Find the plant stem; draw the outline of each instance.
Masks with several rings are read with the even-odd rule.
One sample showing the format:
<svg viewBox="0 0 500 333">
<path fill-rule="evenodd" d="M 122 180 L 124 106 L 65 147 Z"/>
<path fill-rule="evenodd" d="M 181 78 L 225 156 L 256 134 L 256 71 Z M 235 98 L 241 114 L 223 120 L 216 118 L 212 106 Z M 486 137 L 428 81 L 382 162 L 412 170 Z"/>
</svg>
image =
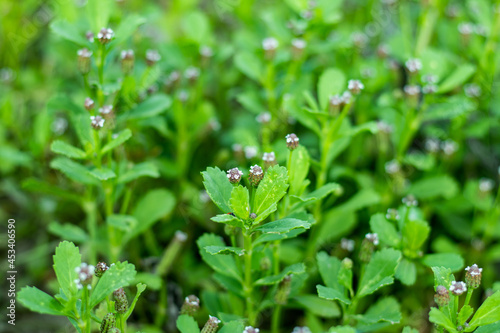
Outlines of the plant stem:
<svg viewBox="0 0 500 333">
<path fill-rule="evenodd" d="M 244 247 L 245 251 L 244 256 L 245 269 L 244 282 L 244 291 L 246 299 L 246 306 L 247 316 L 249 320 L 249 325 L 254 326 L 255 325 L 256 313 L 255 315 L 253 296 L 253 291 L 252 268 L 252 254 L 253 248 L 252 239 L 252 235 L 249 231 L 245 231 L 243 237 L 244 235 Z"/>
<path fill-rule="evenodd" d="M 96 249 L 96 244 L 97 242 L 96 237 L 97 231 L 96 233 L 97 227 L 97 207 L 94 199 L 92 193 L 92 187 L 89 187 L 87 194 L 88 199 L 83 202 L 83 208 L 86 214 L 87 229 L 88 229 L 90 240 L 89 252 L 88 259 L 90 263 L 94 264 L 97 262 Z"/>
<path fill-rule="evenodd" d="M 278 333 L 280 332 L 280 328 L 281 316 L 282 309 L 281 305 L 276 305 L 273 312 L 271 322 L 271 332 L 274 333 Z"/>
<path fill-rule="evenodd" d="M 466 298 L 463 306 L 469 305 L 470 300 L 473 293 L 473 289 L 472 288 L 468 288 Z"/>
<path fill-rule="evenodd" d="M 172 264 L 182 248 L 183 241 L 177 237 L 175 235 L 173 239 L 170 243 L 166 249 L 156 269 L 156 274 L 162 277 L 167 275 Z"/>
</svg>

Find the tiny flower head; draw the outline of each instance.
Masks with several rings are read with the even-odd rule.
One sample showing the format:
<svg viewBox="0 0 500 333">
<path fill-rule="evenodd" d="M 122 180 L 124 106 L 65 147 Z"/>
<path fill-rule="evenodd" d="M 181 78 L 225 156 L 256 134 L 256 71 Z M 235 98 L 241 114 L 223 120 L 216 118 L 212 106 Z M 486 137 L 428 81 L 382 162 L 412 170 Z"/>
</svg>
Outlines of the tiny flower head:
<svg viewBox="0 0 500 333">
<path fill-rule="evenodd" d="M 458 25 L 458 29 L 459 33 L 465 37 L 467 37 L 471 35 L 474 32 L 475 28 L 473 24 L 469 22 L 463 22 Z"/>
<path fill-rule="evenodd" d="M 380 121 L 377 121 L 377 127 L 378 131 L 382 133 L 389 134 L 393 132 L 393 126 L 388 123 L 382 120 L 378 120 Z"/>
<path fill-rule="evenodd" d="M 358 80 L 349 80 L 348 83 L 348 89 L 352 94 L 356 95 L 360 93 L 364 88 L 364 86 L 362 82 Z"/>
<path fill-rule="evenodd" d="M 354 45 L 358 48 L 362 48 L 368 43 L 368 39 L 367 35 L 361 32 L 353 32 L 351 35 L 351 39 Z"/>
<path fill-rule="evenodd" d="M 244 173 L 237 168 L 233 168 L 227 171 L 227 177 L 232 184 L 238 184 L 240 181 L 243 174 Z"/>
<path fill-rule="evenodd" d="M 472 289 L 477 289 L 481 283 L 482 273 L 483 268 L 479 268 L 477 264 L 473 264 L 472 266 L 467 266 L 469 267 L 465 268 L 466 272 L 466 276 L 465 278 L 467 286 Z"/>
<path fill-rule="evenodd" d="M 115 310 L 119 313 L 123 314 L 124 313 L 128 310 L 128 302 L 126 294 L 123 288 L 121 288 L 114 291 L 113 294 L 115 301 Z"/>
<path fill-rule="evenodd" d="M 393 208 L 390 208 L 387 210 L 386 217 L 389 220 L 397 221 L 400 218 L 398 210 Z"/>
<path fill-rule="evenodd" d="M 352 252 L 354 249 L 355 245 L 355 241 L 351 239 L 343 238 L 342 237 L 340 244 L 341 249 L 346 250 L 344 251 Z"/>
<path fill-rule="evenodd" d="M 263 154 L 262 160 L 264 161 L 264 165 L 266 169 L 271 166 L 276 164 L 276 157 L 274 152 L 267 152 Z"/>
<path fill-rule="evenodd" d="M 287 148 L 291 150 L 295 150 L 298 147 L 299 143 L 299 139 L 296 134 L 292 133 L 286 135 L 286 142 Z"/>
<path fill-rule="evenodd" d="M 434 297 L 434 299 L 437 305 L 440 307 L 448 305 L 450 300 L 449 292 L 445 286 L 439 285 L 436 289 L 436 293 Z"/>
<path fill-rule="evenodd" d="M 479 188 L 480 192 L 485 193 L 487 193 L 493 190 L 495 184 L 493 180 L 488 178 L 481 178 L 479 181 Z"/>
<path fill-rule="evenodd" d="M 213 56 L 213 50 L 209 46 L 203 45 L 201 46 L 200 47 L 199 51 L 201 55 L 201 56 L 205 58 L 209 58 Z"/>
<path fill-rule="evenodd" d="M 174 239 L 177 241 L 182 243 L 186 241 L 188 236 L 187 235 L 186 233 L 180 230 L 178 230 L 175 232 Z"/>
<path fill-rule="evenodd" d="M 262 42 L 262 48 L 266 51 L 273 51 L 277 49 L 279 45 L 279 44 L 278 40 L 273 37 L 267 37 L 269 38 L 265 38 Z"/>
<path fill-rule="evenodd" d="M 107 117 L 111 116 L 113 111 L 113 106 L 111 105 L 105 105 L 100 108 L 99 107 L 99 112 L 102 116 Z"/>
<path fill-rule="evenodd" d="M 400 172 L 401 168 L 401 167 L 398 161 L 396 160 L 392 160 L 388 162 L 386 162 L 384 167 L 387 174 L 392 175 L 393 175 Z"/>
<path fill-rule="evenodd" d="M 75 283 L 78 289 L 81 289 L 86 285 L 88 289 L 91 289 L 91 285 L 93 274 L 94 276 L 95 269 L 93 265 L 89 265 L 86 263 L 81 263 L 81 265 L 75 268 L 75 272 L 77 273 L 78 277 L 78 278 L 74 280 Z"/>
<path fill-rule="evenodd" d="M 433 84 L 426 84 L 422 89 L 422 91 L 423 93 L 428 95 L 429 94 L 433 94 L 437 92 L 438 90 L 438 89 L 437 85 Z"/>
<path fill-rule="evenodd" d="M 269 112 L 262 112 L 256 117 L 256 121 L 262 124 L 268 124 L 271 120 L 271 113 Z"/>
<path fill-rule="evenodd" d="M 464 85 L 464 91 L 466 96 L 470 98 L 477 98 L 481 96 L 482 92 L 482 90 L 480 86 L 474 83 L 472 83 Z"/>
<path fill-rule="evenodd" d="M 92 42 L 90 43 L 94 42 L 94 33 L 91 31 L 87 31 L 85 35 L 86 39 L 90 42 Z"/>
<path fill-rule="evenodd" d="M 145 55 L 147 65 L 150 66 L 152 66 L 156 64 L 160 59 L 161 61 L 161 56 L 157 50 L 148 49 L 146 52 L 146 57 Z"/>
<path fill-rule="evenodd" d="M 345 105 L 347 105 L 351 103 L 352 95 L 350 91 L 346 91 L 342 94 L 341 99 L 342 97 L 342 103 Z"/>
<path fill-rule="evenodd" d="M 111 41 L 114 36 L 114 33 L 112 29 L 108 28 L 103 28 L 98 32 L 97 36 L 98 40 L 103 44 L 105 44 Z"/>
<path fill-rule="evenodd" d="M 109 268 L 105 262 L 98 262 L 95 268 L 95 276 L 100 278 Z"/>
<path fill-rule="evenodd" d="M 85 109 L 89 111 L 93 109 L 95 105 L 95 103 L 91 98 L 87 97 L 84 102 L 84 105 Z"/>
<path fill-rule="evenodd" d="M 441 148 L 445 155 L 450 156 L 454 154 L 458 149 L 458 144 L 454 141 L 449 139 L 441 143 Z"/>
<path fill-rule="evenodd" d="M 252 186 L 257 187 L 262 179 L 263 179 L 264 175 L 263 169 L 259 166 L 257 165 L 253 165 L 255 166 L 250 167 L 249 176 L 249 180 L 252 185 Z"/>
<path fill-rule="evenodd" d="M 194 295 L 190 295 L 185 298 L 185 299 L 180 312 L 182 314 L 187 314 L 192 316 L 199 310 L 200 306 L 200 301 L 198 297 Z"/>
<path fill-rule="evenodd" d="M 244 154 L 246 159 L 251 159 L 255 157 L 256 157 L 258 152 L 257 147 L 253 146 L 245 146 L 244 149 Z"/>
<path fill-rule="evenodd" d="M 208 320 L 204 326 L 201 332 L 202 333 L 213 333 L 217 332 L 218 327 L 221 321 L 217 318 L 213 316 L 209 315 L 209 319 Z"/>
<path fill-rule="evenodd" d="M 251 326 L 246 326 L 243 331 L 242 333 L 258 333 L 260 332 L 259 328 L 255 328 Z"/>
<path fill-rule="evenodd" d="M 418 204 L 418 200 L 411 194 L 402 199 L 402 202 L 405 206 L 410 207 L 416 207 Z"/>
<path fill-rule="evenodd" d="M 378 235 L 377 233 L 368 233 L 365 235 L 365 239 L 366 239 L 375 245 L 377 245 L 379 244 L 379 240 Z"/>
<path fill-rule="evenodd" d="M 292 332 L 293 333 L 312 333 L 310 329 L 307 327 L 295 327 Z"/>
<path fill-rule="evenodd" d="M 422 64 L 420 60 L 416 58 L 411 58 L 406 61 L 405 65 L 408 71 L 413 74 L 419 72 L 422 68 Z"/>
<path fill-rule="evenodd" d="M 187 79 L 192 82 L 196 81 L 200 75 L 200 69 L 196 67 L 190 66 L 192 67 L 189 67 L 185 70 L 184 75 L 186 78 Z"/>
<path fill-rule="evenodd" d="M 90 117 L 91 121 L 91 126 L 96 130 L 97 130 L 103 127 L 104 125 L 105 120 L 100 116 L 92 116 Z"/>
<path fill-rule="evenodd" d="M 465 283 L 461 281 L 458 282 L 454 281 L 453 281 L 449 289 L 453 294 L 457 296 L 461 295 L 465 292 L 467 291 L 467 287 Z"/>
<path fill-rule="evenodd" d="M 92 52 L 86 48 L 84 48 L 77 51 L 78 59 L 77 63 L 78 69 L 79 70 L 81 74 L 85 75 L 89 73 L 90 71 L 90 67 Z"/>
<path fill-rule="evenodd" d="M 407 96 L 410 97 L 414 97 L 419 95 L 421 91 L 421 90 L 420 86 L 416 85 L 405 85 L 404 87 L 404 91 Z"/>
</svg>

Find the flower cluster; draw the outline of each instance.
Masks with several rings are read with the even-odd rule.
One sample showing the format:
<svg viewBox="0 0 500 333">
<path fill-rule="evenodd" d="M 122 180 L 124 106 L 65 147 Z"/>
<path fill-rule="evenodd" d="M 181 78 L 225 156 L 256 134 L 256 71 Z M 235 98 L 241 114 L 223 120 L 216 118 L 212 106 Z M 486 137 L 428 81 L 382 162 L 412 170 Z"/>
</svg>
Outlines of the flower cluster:
<svg viewBox="0 0 500 333">
<path fill-rule="evenodd" d="M 83 289 L 84 286 L 87 286 L 87 289 L 91 290 L 91 286 L 92 278 L 95 272 L 95 268 L 93 265 L 89 265 L 86 263 L 81 263 L 81 265 L 75 268 L 75 272 L 78 274 L 78 278 L 74 280 L 75 283 L 78 289 Z"/>
</svg>

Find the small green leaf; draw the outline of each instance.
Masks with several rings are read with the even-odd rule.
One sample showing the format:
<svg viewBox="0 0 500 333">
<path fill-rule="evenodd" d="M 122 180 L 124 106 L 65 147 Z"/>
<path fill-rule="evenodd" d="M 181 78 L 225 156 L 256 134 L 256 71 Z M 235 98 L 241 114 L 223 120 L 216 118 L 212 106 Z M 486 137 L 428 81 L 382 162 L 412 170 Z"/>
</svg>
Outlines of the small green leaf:
<svg viewBox="0 0 500 333">
<path fill-rule="evenodd" d="M 140 119 L 152 117 L 160 114 L 167 110 L 171 106 L 172 102 L 171 98 L 166 95 L 162 94 L 156 94 L 154 95 L 138 105 L 133 109 L 119 116 L 117 120 L 123 120 Z"/>
<path fill-rule="evenodd" d="M 371 230 L 378 235 L 380 242 L 385 245 L 393 247 L 398 247 L 400 242 L 400 238 L 401 238 L 393 224 L 387 221 L 383 214 L 379 213 L 371 216 L 370 222 Z"/>
<path fill-rule="evenodd" d="M 131 230 L 136 226 L 138 222 L 137 221 L 133 216 L 127 215 L 112 214 L 112 215 L 107 216 L 106 222 L 107 224 L 116 228 L 123 231 L 127 232 Z"/>
<path fill-rule="evenodd" d="M 65 223 L 67 224 L 60 224 L 56 222 L 51 222 L 48 227 L 48 231 L 53 234 L 58 236 L 66 240 L 79 243 L 83 243 L 88 241 L 89 237 L 85 231 L 79 227 L 73 224 Z"/>
<path fill-rule="evenodd" d="M 249 192 L 247 188 L 241 185 L 237 185 L 239 186 L 234 187 L 231 193 L 230 204 L 232 211 L 236 216 L 245 221 L 249 219 L 250 211 L 249 196 Z"/>
<path fill-rule="evenodd" d="M 261 215 L 273 205 L 278 203 L 285 194 L 288 187 L 288 177 L 286 168 L 278 165 L 275 165 L 267 170 L 263 179 L 259 185 L 255 194 L 255 206 L 253 209 L 257 216 Z"/>
<path fill-rule="evenodd" d="M 451 269 L 443 267 L 431 267 L 434 273 L 435 281 L 434 285 L 437 286 L 441 285 L 446 287 L 447 289 L 451 286 L 451 282 L 455 280 L 455 279 L 451 271 Z"/>
<path fill-rule="evenodd" d="M 438 197 L 442 197 L 446 199 L 449 199 L 453 197 L 458 193 L 459 189 L 457 182 L 451 177 L 447 175 L 439 175 L 422 179 L 414 183 L 408 188 L 407 193 L 411 193 L 416 197 L 420 199 L 433 199 Z"/>
<path fill-rule="evenodd" d="M 408 326 L 405 326 L 403 329 L 402 333 L 419 333 L 418 330 L 412 328 Z"/>
<path fill-rule="evenodd" d="M 57 315 L 64 315 L 64 307 L 55 299 L 51 296 L 35 287 L 23 287 L 17 294 L 17 300 L 26 307 L 32 311 L 44 314 Z"/>
<path fill-rule="evenodd" d="M 346 304 L 351 304 L 351 301 L 346 297 L 344 293 L 343 293 L 338 290 L 320 285 L 317 285 L 316 288 L 317 288 L 318 296 L 321 298 L 329 300 L 338 300 Z"/>
<path fill-rule="evenodd" d="M 437 325 L 441 326 L 447 330 L 451 333 L 456 333 L 458 332 L 455 327 L 455 326 L 451 320 L 444 313 L 438 309 L 433 307 L 430 312 L 429 315 L 429 321 Z"/>
<path fill-rule="evenodd" d="M 294 274 L 301 274 L 305 273 L 305 266 L 303 263 L 299 263 L 286 267 L 280 274 L 265 277 L 258 280 L 253 284 L 258 285 L 271 285 L 276 284 L 282 281 L 287 275 Z"/>
<path fill-rule="evenodd" d="M 476 71 L 476 67 L 471 64 L 463 64 L 455 69 L 455 71 L 442 82 L 439 86 L 437 93 L 441 94 L 446 93 L 452 90 L 466 82 Z"/>
<path fill-rule="evenodd" d="M 357 294 L 358 297 L 362 297 L 371 294 L 383 286 L 393 283 L 394 279 L 393 278 L 395 270 L 401 258 L 401 254 L 399 251 L 388 248 L 374 253 L 371 260 L 366 267 L 366 270 L 360 282 Z"/>
<path fill-rule="evenodd" d="M 435 267 L 433 266 L 449 268 L 452 272 L 456 272 L 460 270 L 464 267 L 464 261 L 460 254 L 453 253 L 439 253 L 435 254 L 430 254 L 423 256 L 422 263 L 428 267 Z"/>
<path fill-rule="evenodd" d="M 185 314 L 178 316 L 176 323 L 177 327 L 181 333 L 198 333 L 201 331 L 200 330 L 197 323 L 193 317 L 189 315 Z"/>
<path fill-rule="evenodd" d="M 337 290 L 343 293 L 343 288 L 338 281 L 337 277 L 341 267 L 341 262 L 338 258 L 329 256 L 326 252 L 319 252 L 317 255 L 318 268 L 323 281 L 326 285 L 326 286 Z"/>
<path fill-rule="evenodd" d="M 87 157 L 87 156 L 86 152 L 65 142 L 59 140 L 55 140 L 51 145 L 51 150 L 56 153 L 64 155 L 71 158 L 79 159 L 83 159 Z"/>
<path fill-rule="evenodd" d="M 56 249 L 53 258 L 54 263 L 53 267 L 60 287 L 66 297 L 69 298 L 77 292 L 76 284 L 73 281 L 78 278 L 75 269 L 81 265 L 81 256 L 78 248 L 72 242 L 62 241 Z"/>
<path fill-rule="evenodd" d="M 321 75 L 319 79 L 318 86 L 318 99 L 322 110 L 326 110 L 329 100 L 330 96 L 337 94 L 341 94 L 345 90 L 346 86 L 346 78 L 344 74 L 341 70 L 334 68 L 329 68 L 324 71 Z"/>
<path fill-rule="evenodd" d="M 336 303 L 333 303 L 314 295 L 301 295 L 293 298 L 293 300 L 300 304 L 304 308 L 308 311 L 312 312 L 314 315 L 325 318 L 334 318 L 340 316 L 340 310 Z"/>
<path fill-rule="evenodd" d="M 260 231 L 264 233 L 269 233 L 280 234 L 287 233 L 293 229 L 302 228 L 309 229 L 311 225 L 309 222 L 293 218 L 286 218 L 272 222 L 267 223 L 254 230 Z"/>
<path fill-rule="evenodd" d="M 395 277 L 399 280 L 405 285 L 409 286 L 414 284 L 416 280 L 417 275 L 416 266 L 414 263 L 405 258 L 403 258 L 400 262 L 397 268 L 395 273 Z"/>
<path fill-rule="evenodd" d="M 244 330 L 244 325 L 242 321 L 231 321 L 229 322 L 224 324 L 224 326 L 217 332 L 220 333 L 228 333 L 243 332 Z"/>
<path fill-rule="evenodd" d="M 202 258 L 205 263 L 210 266 L 213 270 L 223 275 L 231 277 L 241 282 L 242 280 L 242 274 L 240 270 L 236 264 L 235 258 L 231 256 L 223 255 L 213 255 L 206 251 L 205 247 L 212 246 L 225 247 L 226 245 L 220 236 L 212 234 L 208 234 L 206 233 L 197 240 L 197 244 Z"/>
<path fill-rule="evenodd" d="M 158 178 L 160 175 L 158 169 L 154 163 L 150 162 L 144 162 L 135 165 L 130 169 L 126 171 L 118 177 L 117 183 L 127 183 L 137 179 L 141 177 L 145 177 Z"/>
<path fill-rule="evenodd" d="M 228 214 L 220 214 L 211 218 L 211 220 L 218 223 L 222 223 L 241 228 L 245 228 L 243 221 L 236 217 L 232 215 Z"/>
<path fill-rule="evenodd" d="M 134 265 L 129 263 L 125 261 L 126 262 L 118 262 L 110 267 L 102 276 L 93 290 L 90 297 L 90 307 L 93 308 L 98 304 L 107 296 L 117 289 L 130 285 L 135 278 L 136 272 Z"/>
<path fill-rule="evenodd" d="M 84 38 L 82 33 L 81 33 L 76 29 L 75 25 L 68 22 L 64 20 L 56 20 L 51 23 L 50 28 L 52 32 L 67 40 L 72 42 L 80 46 L 89 47 L 90 43 Z"/>
<path fill-rule="evenodd" d="M 89 171 L 86 167 L 67 158 L 59 157 L 51 161 L 50 166 L 54 169 L 58 170 L 65 174 L 66 176 L 74 181 L 88 185 L 97 185 L 98 181 L 95 177 L 91 176 Z"/>
<path fill-rule="evenodd" d="M 111 14 L 113 3 L 111 0 L 88 0 L 86 7 L 87 7 L 88 15 L 91 24 L 92 30 L 96 32 L 100 30 L 100 29 L 104 27 L 108 27 L 109 18 Z"/>
<path fill-rule="evenodd" d="M 218 246 L 207 246 L 203 248 L 207 251 L 206 252 L 212 255 L 216 255 L 220 254 L 222 255 L 235 254 L 239 256 L 245 255 L 244 254 L 244 249 L 238 247 Z"/>
<path fill-rule="evenodd" d="M 457 317 L 457 322 L 461 325 L 463 325 L 469 318 L 474 312 L 473 308 L 469 305 L 464 305 L 461 309 Z"/>
<path fill-rule="evenodd" d="M 263 75 L 263 65 L 258 57 L 250 53 L 246 52 L 240 52 L 235 55 L 234 60 L 234 65 L 243 73 L 250 78 L 258 82 L 262 81 Z"/>
<path fill-rule="evenodd" d="M 356 329 L 353 328 L 349 326 L 334 326 L 336 327 L 331 327 L 328 332 L 329 333 L 357 333 Z"/>
<path fill-rule="evenodd" d="M 89 173 L 89 174 L 102 181 L 114 178 L 116 177 L 116 175 L 111 169 L 105 168 L 96 168 L 87 172 Z"/>
<path fill-rule="evenodd" d="M 397 300 L 393 297 L 386 297 L 381 299 L 380 299 L 367 310 L 364 315 L 360 316 L 360 320 L 366 323 L 375 323 L 383 321 L 389 322 L 392 324 L 399 323 L 402 317 L 400 310 L 400 306 Z"/>
<path fill-rule="evenodd" d="M 202 172 L 203 179 L 204 179 L 203 183 L 208 194 L 212 200 L 223 212 L 227 213 L 231 212 L 230 203 L 231 193 L 233 189 L 233 185 L 229 181 L 225 172 L 216 167 L 217 168 L 213 168 L 209 167 L 206 171 Z"/>
<path fill-rule="evenodd" d="M 472 330 L 477 327 L 492 324 L 500 320 L 500 291 L 497 291 L 492 295 L 487 298 L 477 310 L 469 323 L 470 329 Z"/>
<path fill-rule="evenodd" d="M 127 141 L 132 135 L 132 133 L 130 129 L 125 129 L 116 136 L 115 138 L 110 141 L 105 145 L 103 147 L 101 150 L 101 154 L 104 154 L 112 150 Z"/>
<path fill-rule="evenodd" d="M 133 301 L 130 306 L 126 313 L 124 315 L 124 319 L 127 320 L 130 316 L 131 315 L 140 296 L 146 289 L 147 286 L 145 284 L 139 283 L 136 285 L 137 291 Z"/>
<path fill-rule="evenodd" d="M 403 247 L 405 255 L 411 258 L 415 258 L 420 255 L 419 250 L 426 240 L 430 232 L 430 228 L 427 222 L 419 220 L 411 220 L 407 221 L 403 228 L 402 234 L 403 236 Z"/>
<path fill-rule="evenodd" d="M 112 41 L 114 45 L 118 45 L 128 40 L 134 33 L 140 25 L 144 24 L 147 20 L 143 17 L 136 14 L 131 14 L 126 17 L 122 19 L 121 23 L 115 31 L 116 38 Z"/>
<path fill-rule="evenodd" d="M 206 14 L 200 11 L 191 10 L 182 15 L 181 22 L 181 26 L 187 38 L 194 41 L 198 44 L 207 43 L 211 36 L 210 22 Z"/>
<path fill-rule="evenodd" d="M 302 195 L 302 194 L 309 182 L 306 178 L 308 174 L 310 164 L 309 160 L 310 158 L 307 150 L 304 146 L 300 145 L 297 149 L 293 150 L 291 154 L 291 165 L 298 167 L 292 167 L 289 176 L 290 187 L 289 191 L 289 195 L 294 195 L 298 196 Z"/>
</svg>

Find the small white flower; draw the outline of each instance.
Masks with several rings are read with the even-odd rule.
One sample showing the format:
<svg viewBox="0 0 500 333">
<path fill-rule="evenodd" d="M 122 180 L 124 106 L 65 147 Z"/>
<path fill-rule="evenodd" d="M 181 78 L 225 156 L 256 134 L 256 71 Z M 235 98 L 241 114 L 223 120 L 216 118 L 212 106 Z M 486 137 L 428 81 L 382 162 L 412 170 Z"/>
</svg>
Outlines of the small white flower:
<svg viewBox="0 0 500 333">
<path fill-rule="evenodd" d="M 474 83 L 472 83 L 464 85 L 464 91 L 466 96 L 470 98 L 476 98 L 481 96 L 482 92 L 482 90 L 479 85 L 478 85 Z"/>
<path fill-rule="evenodd" d="M 392 160 L 388 162 L 386 162 L 384 167 L 387 174 L 392 175 L 393 175 L 399 172 L 401 169 L 399 162 L 396 160 Z"/>
<path fill-rule="evenodd" d="M 293 333 L 312 333 L 310 329 L 307 327 L 295 327 L 292 332 Z"/>
<path fill-rule="evenodd" d="M 343 100 L 341 96 L 337 94 L 335 95 L 334 95 L 329 98 L 329 102 L 332 106 L 336 107 L 340 106 L 343 102 Z"/>
<path fill-rule="evenodd" d="M 365 236 L 365 238 L 375 245 L 377 245 L 379 244 L 379 240 L 378 235 L 377 233 L 367 233 Z"/>
<path fill-rule="evenodd" d="M 237 183 L 240 181 L 241 177 L 243 174 L 244 173 L 237 168 L 233 168 L 227 171 L 227 176 L 228 180 L 232 183 Z"/>
<path fill-rule="evenodd" d="M 218 324 L 222 322 L 216 317 L 209 315 L 209 321 L 214 324 Z"/>
<path fill-rule="evenodd" d="M 113 106 L 111 105 L 104 105 L 103 107 L 99 108 L 99 113 L 104 115 L 108 115 L 111 114 L 112 110 L 113 110 Z"/>
<path fill-rule="evenodd" d="M 482 268 L 479 268 L 477 264 L 473 264 L 472 266 L 469 266 L 464 269 L 472 276 L 478 276 L 482 274 Z"/>
<path fill-rule="evenodd" d="M 103 127 L 104 125 L 105 120 L 100 116 L 92 116 L 90 117 L 91 121 L 91 124 L 93 128 L 98 129 Z"/>
<path fill-rule="evenodd" d="M 254 175 L 257 176 L 259 176 L 263 174 L 263 171 L 261 167 L 257 165 L 255 165 L 250 167 L 250 171 L 249 172 Z"/>
<path fill-rule="evenodd" d="M 90 58 L 92 55 L 92 51 L 91 51 L 87 49 L 88 48 L 78 49 L 77 54 L 78 56 L 84 58 Z"/>
<path fill-rule="evenodd" d="M 256 157 L 258 152 L 257 147 L 253 146 L 245 146 L 244 148 L 244 152 L 246 159 L 251 159 L 255 157 Z"/>
<path fill-rule="evenodd" d="M 175 233 L 175 239 L 181 242 L 185 242 L 186 241 L 188 236 L 187 235 L 187 234 L 179 230 L 178 229 Z"/>
<path fill-rule="evenodd" d="M 307 42 L 305 40 L 296 38 L 292 40 L 292 46 L 297 49 L 299 50 L 303 50 L 307 46 Z"/>
<path fill-rule="evenodd" d="M 262 42 L 262 46 L 265 51 L 272 51 L 277 49 L 279 45 L 279 44 L 278 40 L 273 37 L 267 37 L 269 38 L 265 38 Z"/>
<path fill-rule="evenodd" d="M 419 94 L 421 90 L 420 86 L 416 85 L 405 85 L 404 87 L 404 91 L 407 95 L 411 96 L 415 96 Z"/>
<path fill-rule="evenodd" d="M 349 91 L 345 91 L 342 95 L 341 97 L 342 99 L 343 104 L 350 104 L 352 97 L 351 93 Z"/>
<path fill-rule="evenodd" d="M 406 67 L 410 73 L 415 73 L 421 70 L 422 68 L 422 64 L 420 60 L 421 59 L 414 58 L 410 58 L 412 59 L 408 59 L 405 64 Z"/>
<path fill-rule="evenodd" d="M 489 192 L 493 189 L 495 184 L 493 180 L 488 178 L 481 178 L 479 181 L 479 190 L 484 193 Z"/>
<path fill-rule="evenodd" d="M 146 52 L 146 56 L 145 57 L 148 64 L 150 65 L 154 64 L 160 60 L 161 60 L 161 56 L 157 50 L 148 49 Z"/>
<path fill-rule="evenodd" d="M 425 142 L 425 148 L 428 152 L 435 153 L 439 150 L 440 145 L 440 141 L 438 139 L 434 138 L 427 138 Z"/>
<path fill-rule="evenodd" d="M 449 139 L 441 143 L 441 148 L 445 155 L 449 156 L 454 154 L 458 149 L 458 144 L 454 141 Z"/>
<path fill-rule="evenodd" d="M 458 31 L 463 35 L 469 35 L 473 33 L 475 29 L 473 24 L 469 22 L 463 22 L 465 23 L 460 23 L 458 26 Z"/>
<path fill-rule="evenodd" d="M 131 49 L 127 50 L 122 50 L 120 56 L 122 60 L 125 59 L 133 59 L 134 57 L 134 51 Z"/>
<path fill-rule="evenodd" d="M 272 163 L 276 161 L 275 153 L 273 152 L 266 153 L 268 152 L 264 153 L 262 158 L 264 162 Z"/>
<path fill-rule="evenodd" d="M 66 130 L 68 126 L 68 122 L 65 118 L 59 117 L 57 117 L 52 124 L 51 127 L 52 132 L 57 135 L 62 135 Z"/>
<path fill-rule="evenodd" d="M 260 332 L 259 328 L 255 328 L 251 326 L 246 326 L 243 332 L 241 333 L 258 333 Z"/>
<path fill-rule="evenodd" d="M 204 46 L 200 46 L 200 50 L 199 51 L 202 56 L 208 58 L 213 56 L 213 50 L 209 46 L 203 45 Z"/>
<path fill-rule="evenodd" d="M 452 283 L 449 289 L 454 295 L 460 295 L 467 291 L 467 287 L 465 283 L 461 281 L 457 282 L 456 281 L 452 281 Z"/>
<path fill-rule="evenodd" d="M 260 113 L 256 118 L 256 121 L 262 124 L 266 124 L 270 122 L 271 120 L 271 113 L 269 112 L 262 112 L 264 113 Z"/>
<path fill-rule="evenodd" d="M 355 245 L 355 241 L 351 239 L 343 238 L 341 240 L 340 247 L 344 250 L 349 251 L 347 252 L 352 252 L 354 249 Z"/>
<path fill-rule="evenodd" d="M 97 37 L 102 43 L 108 42 L 114 37 L 114 33 L 112 29 L 108 28 L 103 28 L 98 32 Z"/>
<path fill-rule="evenodd" d="M 188 80 L 193 80 L 197 79 L 200 75 L 200 69 L 196 67 L 191 67 L 193 66 L 186 68 L 184 75 Z"/>
<path fill-rule="evenodd" d="M 364 86 L 362 82 L 358 80 L 349 80 L 348 83 L 348 88 L 351 93 L 355 94 L 359 94 L 361 90 L 365 89 L 364 88 Z"/>
<path fill-rule="evenodd" d="M 388 134 L 392 133 L 393 129 L 393 127 L 388 123 L 382 120 L 378 120 L 380 121 L 377 121 L 377 127 L 380 132 Z"/>
</svg>

